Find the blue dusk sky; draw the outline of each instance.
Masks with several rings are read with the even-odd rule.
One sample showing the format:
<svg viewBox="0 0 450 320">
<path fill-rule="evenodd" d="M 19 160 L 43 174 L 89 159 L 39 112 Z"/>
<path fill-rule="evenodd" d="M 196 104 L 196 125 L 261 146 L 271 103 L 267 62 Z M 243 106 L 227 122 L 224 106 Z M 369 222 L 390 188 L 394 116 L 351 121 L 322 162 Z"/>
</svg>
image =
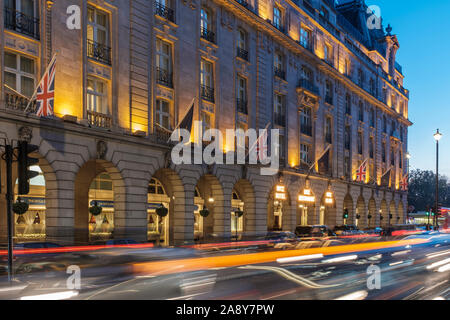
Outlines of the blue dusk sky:
<svg viewBox="0 0 450 320">
<path fill-rule="evenodd" d="M 404 87 L 410 90 L 409 118 L 414 124 L 409 131 L 409 151 L 412 156 L 410 164 L 410 169 L 420 169 L 435 170 L 435 143 L 433 135 L 438 127 L 444 135 L 440 143 L 440 173 L 450 177 L 450 77 L 450 17 L 450 0 L 409 1 L 405 0 L 366 0 L 367 5 L 376 5 L 380 7 L 385 28 L 389 22 L 399 40 L 400 46 L 397 56 L 397 61 L 402 65 L 405 78 Z"/>
</svg>

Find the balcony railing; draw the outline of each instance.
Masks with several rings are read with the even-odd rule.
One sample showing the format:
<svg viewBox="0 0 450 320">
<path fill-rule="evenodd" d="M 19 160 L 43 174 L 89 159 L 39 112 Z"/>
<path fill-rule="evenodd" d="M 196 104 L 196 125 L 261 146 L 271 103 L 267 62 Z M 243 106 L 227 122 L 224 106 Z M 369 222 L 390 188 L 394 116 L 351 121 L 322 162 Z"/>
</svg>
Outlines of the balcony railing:
<svg viewBox="0 0 450 320">
<path fill-rule="evenodd" d="M 27 107 L 29 103 L 29 99 L 24 96 L 19 95 L 13 93 L 5 92 L 5 102 L 6 108 L 13 110 L 24 112 Z M 34 100 L 30 105 L 30 106 L 27 111 L 27 112 L 31 113 L 36 112 L 36 101 Z"/>
<path fill-rule="evenodd" d="M 300 79 L 299 81 L 298 88 L 302 88 L 307 90 L 317 95 L 319 94 L 319 90 L 310 80 L 306 79 Z"/>
<path fill-rule="evenodd" d="M 214 103 L 215 101 L 215 99 L 214 88 L 212 88 L 208 86 L 202 85 L 201 88 L 201 95 L 204 100 Z"/>
<path fill-rule="evenodd" d="M 98 43 L 88 39 L 87 42 L 87 56 L 91 58 L 108 65 L 111 65 L 111 48 L 103 44 Z"/>
<path fill-rule="evenodd" d="M 39 26 L 40 22 L 39 19 L 29 16 L 23 13 L 10 8 L 5 7 L 4 11 L 5 13 L 4 20 L 4 24 L 6 29 L 13 30 L 20 33 L 34 38 L 40 41 L 40 35 Z"/>
<path fill-rule="evenodd" d="M 286 78 L 286 76 L 285 71 L 280 68 L 275 68 L 274 71 L 274 75 L 281 79 L 285 80 Z"/>
<path fill-rule="evenodd" d="M 174 10 L 170 8 L 165 6 L 158 2 L 155 2 L 155 14 L 164 18 L 172 22 L 175 22 L 175 19 Z"/>
<path fill-rule="evenodd" d="M 325 98 L 325 102 L 331 105 L 333 105 L 333 97 L 331 96 L 326 96 Z"/>
<path fill-rule="evenodd" d="M 275 113 L 274 116 L 274 121 L 275 125 L 282 126 L 280 127 L 285 127 L 286 125 L 286 118 L 285 114 Z"/>
<path fill-rule="evenodd" d="M 155 132 L 154 132 L 157 142 L 157 143 L 166 144 L 170 143 L 170 138 L 173 132 L 157 124 L 155 126 Z"/>
<path fill-rule="evenodd" d="M 112 117 L 108 115 L 88 110 L 87 113 L 87 118 L 90 126 L 96 127 L 99 128 L 110 129 L 112 126 Z"/>
<path fill-rule="evenodd" d="M 308 136 L 312 136 L 312 125 L 308 124 L 302 124 L 301 127 L 301 133 Z"/>
<path fill-rule="evenodd" d="M 158 83 L 170 88 L 173 88 L 173 74 L 164 69 L 156 67 L 156 79 Z"/>
<path fill-rule="evenodd" d="M 237 47 L 237 57 L 239 57 L 247 61 L 249 60 L 249 55 L 248 51 L 239 47 Z"/>
<path fill-rule="evenodd" d="M 237 2 L 241 5 L 246 8 L 249 8 L 249 3 L 245 0 L 236 0 L 236 2 Z"/>
<path fill-rule="evenodd" d="M 201 37 L 206 40 L 212 43 L 215 43 L 215 33 L 203 27 L 201 29 Z"/>
<path fill-rule="evenodd" d="M 241 99 L 237 99 L 236 104 L 237 102 L 237 111 L 243 114 L 248 114 L 248 110 L 247 106 L 248 104 L 246 100 Z"/>
</svg>

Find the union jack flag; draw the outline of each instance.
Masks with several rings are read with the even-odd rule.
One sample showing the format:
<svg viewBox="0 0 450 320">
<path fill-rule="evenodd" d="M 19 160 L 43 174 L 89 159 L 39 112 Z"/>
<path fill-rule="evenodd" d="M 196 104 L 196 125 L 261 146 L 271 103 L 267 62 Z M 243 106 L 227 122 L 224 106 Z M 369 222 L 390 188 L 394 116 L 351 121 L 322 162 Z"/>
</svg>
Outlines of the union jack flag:
<svg viewBox="0 0 450 320">
<path fill-rule="evenodd" d="M 269 122 L 266 127 L 255 142 L 249 149 L 247 156 L 249 156 L 252 152 L 256 152 L 256 159 L 260 161 L 262 164 L 266 159 L 270 158 L 268 156 L 268 129 L 270 126 L 270 122 Z"/>
<path fill-rule="evenodd" d="M 356 172 L 356 181 L 359 182 L 364 182 L 366 181 L 367 165 L 367 161 L 364 161 L 360 166 L 358 170 Z"/>
<path fill-rule="evenodd" d="M 256 151 L 257 151 L 258 160 L 260 161 L 264 161 L 267 157 L 268 149 L 267 138 L 268 140 L 268 134 L 267 129 L 265 129 L 258 139 Z"/>
<path fill-rule="evenodd" d="M 55 82 L 56 59 L 56 55 L 55 55 L 49 65 L 40 82 L 35 94 L 36 100 L 36 115 L 40 117 L 48 117 L 54 115 L 54 104 Z"/>
<path fill-rule="evenodd" d="M 406 174 L 406 175 L 402 177 L 400 184 L 401 190 L 404 191 L 408 191 L 408 174 Z"/>
</svg>

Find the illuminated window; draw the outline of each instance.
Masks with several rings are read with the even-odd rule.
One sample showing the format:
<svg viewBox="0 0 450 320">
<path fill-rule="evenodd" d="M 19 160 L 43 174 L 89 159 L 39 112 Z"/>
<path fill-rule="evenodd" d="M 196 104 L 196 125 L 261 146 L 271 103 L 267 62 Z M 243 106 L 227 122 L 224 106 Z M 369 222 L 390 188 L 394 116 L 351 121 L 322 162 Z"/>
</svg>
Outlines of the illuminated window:
<svg viewBox="0 0 450 320">
<path fill-rule="evenodd" d="M 172 129 L 171 128 L 171 117 L 170 104 L 167 100 L 157 99 L 156 102 L 156 123 L 160 126 L 168 130 Z"/>
<path fill-rule="evenodd" d="M 301 45 L 305 48 L 310 49 L 311 37 L 311 32 L 310 30 L 303 27 L 301 27 L 300 30 L 300 39 L 299 41 Z"/>
<path fill-rule="evenodd" d="M 300 147 L 300 158 L 302 163 L 306 164 L 310 164 L 310 146 L 305 144 L 301 144 Z"/>
<path fill-rule="evenodd" d="M 35 62 L 34 60 L 21 55 L 5 51 L 4 56 L 4 63 L 5 67 L 4 72 L 4 83 L 10 88 L 27 97 L 31 97 L 33 95 L 35 87 Z"/>
<path fill-rule="evenodd" d="M 90 111 L 102 114 L 108 114 L 108 91 L 106 82 L 95 77 L 88 77 L 87 84 L 87 109 Z"/>
<path fill-rule="evenodd" d="M 164 188 L 160 181 L 156 179 L 151 179 L 151 180 L 148 187 L 148 192 L 149 194 L 166 195 L 165 189 Z"/>
<path fill-rule="evenodd" d="M 103 173 L 99 175 L 92 181 L 90 188 L 90 189 L 99 190 L 113 190 L 113 183 L 111 178 L 109 174 L 105 173 Z"/>
<path fill-rule="evenodd" d="M 273 25 L 278 29 L 282 30 L 283 28 L 283 15 L 282 11 L 279 7 L 275 5 L 273 11 Z"/>
</svg>

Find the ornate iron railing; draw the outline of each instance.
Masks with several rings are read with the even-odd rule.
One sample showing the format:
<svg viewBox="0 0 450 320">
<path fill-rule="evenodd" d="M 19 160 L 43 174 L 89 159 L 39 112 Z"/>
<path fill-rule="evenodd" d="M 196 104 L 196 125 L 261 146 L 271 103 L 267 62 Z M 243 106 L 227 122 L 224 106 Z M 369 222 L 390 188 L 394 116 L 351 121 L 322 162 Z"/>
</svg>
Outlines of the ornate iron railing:
<svg viewBox="0 0 450 320">
<path fill-rule="evenodd" d="M 214 92 L 214 88 L 209 87 L 204 85 L 202 85 L 201 88 L 201 95 L 204 100 L 209 101 L 214 103 L 215 101 Z"/>
<path fill-rule="evenodd" d="M 175 17 L 174 10 L 170 8 L 165 6 L 158 2 L 155 2 L 155 14 L 164 18 L 172 22 L 175 22 Z"/>
<path fill-rule="evenodd" d="M 206 40 L 212 43 L 215 43 L 215 33 L 203 27 L 201 29 L 201 37 Z"/>
<path fill-rule="evenodd" d="M 4 25 L 6 29 L 13 30 L 20 33 L 34 38 L 40 41 L 40 29 L 39 31 L 40 20 L 31 16 L 29 16 L 23 13 L 10 8 L 5 7 L 4 12 L 5 13 L 4 20 Z"/>
<path fill-rule="evenodd" d="M 13 110 L 20 111 L 25 111 L 29 103 L 29 99 L 27 97 L 12 93 L 6 92 L 5 93 L 5 102 L 6 108 Z M 31 113 L 36 112 L 36 101 L 34 100 L 30 105 L 30 106 L 27 111 L 27 112 Z"/>
<path fill-rule="evenodd" d="M 171 88 L 173 88 L 173 74 L 164 69 L 156 67 L 156 79 L 158 83 L 168 87 Z"/>
<path fill-rule="evenodd" d="M 103 44 L 98 43 L 88 39 L 87 42 L 88 47 L 87 48 L 87 56 L 91 58 L 108 65 L 111 65 L 112 58 L 111 57 L 111 48 Z"/>
<path fill-rule="evenodd" d="M 110 129 L 112 126 L 112 117 L 109 115 L 104 114 L 88 110 L 87 113 L 87 118 L 90 125 L 99 128 Z"/>
</svg>

